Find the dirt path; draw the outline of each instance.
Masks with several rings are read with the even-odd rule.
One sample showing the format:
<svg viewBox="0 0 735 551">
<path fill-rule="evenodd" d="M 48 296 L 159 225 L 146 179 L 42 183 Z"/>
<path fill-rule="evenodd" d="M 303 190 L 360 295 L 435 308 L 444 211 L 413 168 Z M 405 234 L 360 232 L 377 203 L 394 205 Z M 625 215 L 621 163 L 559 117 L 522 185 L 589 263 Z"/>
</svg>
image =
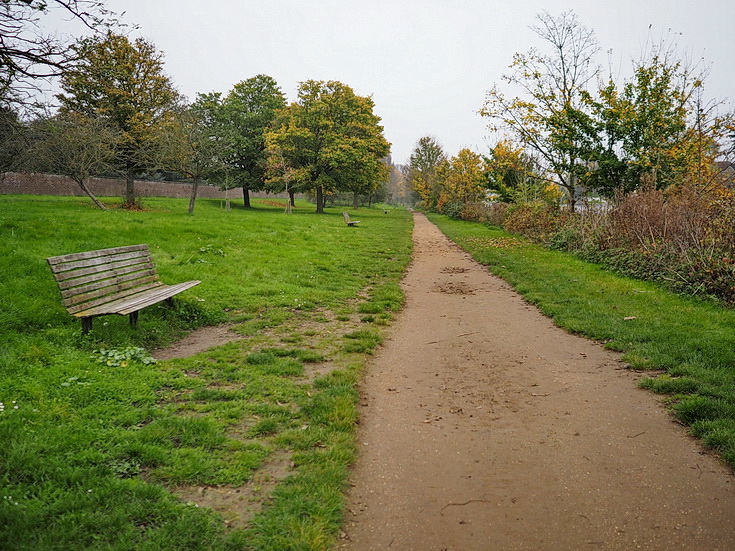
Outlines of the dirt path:
<svg viewBox="0 0 735 551">
<path fill-rule="evenodd" d="M 367 370 L 362 390 L 360 458 L 354 470 L 343 548 L 357 550 L 574 550 L 578 549 L 735 550 L 735 477 L 715 458 L 702 452 L 700 446 L 672 421 L 655 396 L 636 387 L 637 375 L 624 370 L 617 357 L 597 344 L 565 333 L 527 304 L 507 284 L 492 275 L 444 237 L 423 215 L 415 214 L 415 259 L 403 283 L 408 301 L 387 342 Z"/>
</svg>

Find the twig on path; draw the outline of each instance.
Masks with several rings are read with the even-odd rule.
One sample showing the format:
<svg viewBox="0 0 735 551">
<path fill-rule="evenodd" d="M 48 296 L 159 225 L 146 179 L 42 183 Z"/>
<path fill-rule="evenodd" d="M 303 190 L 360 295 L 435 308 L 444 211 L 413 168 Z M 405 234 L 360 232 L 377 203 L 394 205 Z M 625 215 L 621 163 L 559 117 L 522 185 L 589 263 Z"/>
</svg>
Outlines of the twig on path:
<svg viewBox="0 0 735 551">
<path fill-rule="evenodd" d="M 487 503 L 491 503 L 491 501 L 486 499 L 472 499 L 465 502 L 461 503 L 459 503 L 451 502 L 446 505 L 440 510 L 440 513 L 443 517 L 444 511 L 445 509 L 450 506 L 463 506 L 476 502 Z"/>
<path fill-rule="evenodd" d="M 642 432 L 641 432 L 632 436 L 628 436 L 628 438 L 635 438 L 642 435 L 646 433 L 648 431 L 644 431 Z"/>
<path fill-rule="evenodd" d="M 475 332 L 471 332 L 460 334 L 454 337 L 455 338 L 463 337 L 464 336 L 468 336 L 480 333 L 480 331 L 473 331 Z M 444 342 L 449 339 L 441 339 L 443 340 L 433 341 L 427 342 L 426 345 L 435 344 L 439 343 Z"/>
</svg>

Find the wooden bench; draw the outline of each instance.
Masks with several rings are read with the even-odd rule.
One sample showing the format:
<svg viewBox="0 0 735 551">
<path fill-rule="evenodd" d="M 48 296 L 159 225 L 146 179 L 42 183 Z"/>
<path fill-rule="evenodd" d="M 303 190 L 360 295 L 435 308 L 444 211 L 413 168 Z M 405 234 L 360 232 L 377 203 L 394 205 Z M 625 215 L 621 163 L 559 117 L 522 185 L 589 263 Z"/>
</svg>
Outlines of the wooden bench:
<svg viewBox="0 0 735 551">
<path fill-rule="evenodd" d="M 361 222 L 359 221 L 355 221 L 351 220 L 349 215 L 347 212 L 343 212 L 342 214 L 344 218 L 347 225 L 350 226 L 355 226 Z"/>
<path fill-rule="evenodd" d="M 131 324 L 136 324 L 139 310 L 165 300 L 171 305 L 171 297 L 201 283 L 196 280 L 169 286 L 163 284 L 160 280 L 147 245 L 146 244 L 98 250 L 53 257 L 47 259 L 61 292 L 62 302 L 71 315 L 81 319 L 83 333 L 88 333 L 92 328 L 92 319 L 97 316 L 113 314 L 129 315 Z"/>
</svg>

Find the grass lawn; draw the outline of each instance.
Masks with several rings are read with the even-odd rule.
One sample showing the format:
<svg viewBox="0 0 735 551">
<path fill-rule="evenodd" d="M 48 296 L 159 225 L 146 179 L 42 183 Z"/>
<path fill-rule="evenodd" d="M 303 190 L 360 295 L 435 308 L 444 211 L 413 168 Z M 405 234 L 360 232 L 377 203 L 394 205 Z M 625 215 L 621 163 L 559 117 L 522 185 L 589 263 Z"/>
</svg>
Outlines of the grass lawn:
<svg viewBox="0 0 735 551">
<path fill-rule="evenodd" d="M 675 295 L 649 283 L 618 276 L 566 253 L 548 250 L 497 229 L 489 228 L 481 224 L 453 220 L 439 215 L 430 215 L 430 219 L 447 235 L 493 272 L 509 282 L 529 301 L 567 330 L 604 342 L 607 348 L 625 353 L 623 357 L 633 369 L 652 370 L 651 376 L 643 380 L 642 386 L 665 395 L 676 417 L 691 427 L 691 432 L 720 453 L 726 462 L 735 468 L 735 311 L 696 299 Z"/>
<path fill-rule="evenodd" d="M 291 217 L 274 201 L 254 201 L 254 210 L 223 210 L 219 200 L 199 200 L 193 217 L 186 214 L 186 200 L 147 198 L 144 211 L 98 211 L 84 198 L 0 196 L 0 468 L 0 548 L 10 550 L 73 549 L 186 550 L 201 549 L 325 549 L 334 544 L 343 516 L 343 485 L 354 454 L 356 382 L 367 355 L 380 343 L 383 330 L 403 301 L 398 281 L 411 255 L 411 215 L 404 210 L 359 210 L 360 227 L 347 228 L 338 208 L 324 215 L 313 214 L 313 205 L 299 204 Z M 142 311 L 137 329 L 121 316 L 96 317 L 93 332 L 83 337 L 80 322 L 66 313 L 45 258 L 57 255 L 147 242 L 165 284 L 199 278 L 202 284 L 176 297 L 173 310 L 160 305 Z M 244 338 L 189 358 L 151 363 L 148 353 L 197 327 L 229 322 Z M 201 506 L 197 497 L 205 488 L 221 490 L 249 488 L 234 504 L 239 516 Z"/>
</svg>

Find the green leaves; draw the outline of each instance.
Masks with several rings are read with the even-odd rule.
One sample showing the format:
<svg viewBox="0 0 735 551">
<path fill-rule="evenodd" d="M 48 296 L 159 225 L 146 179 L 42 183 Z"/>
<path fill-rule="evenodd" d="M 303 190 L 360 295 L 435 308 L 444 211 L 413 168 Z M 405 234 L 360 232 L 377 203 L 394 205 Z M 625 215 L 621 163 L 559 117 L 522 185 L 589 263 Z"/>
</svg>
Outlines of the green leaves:
<svg viewBox="0 0 735 551">
<path fill-rule="evenodd" d="M 426 207 L 432 208 L 436 206 L 439 196 L 439 180 L 437 171 L 442 162 L 446 161 L 446 156 L 440 144 L 432 136 L 424 136 L 419 139 L 411 155 L 409 162 L 408 179 L 412 189 L 421 197 Z"/>
<path fill-rule="evenodd" d="M 236 84 L 223 101 L 221 107 L 221 118 L 225 134 L 226 150 L 225 159 L 239 185 L 252 190 L 262 189 L 265 185 L 266 151 L 264 134 L 275 119 L 277 111 L 285 106 L 285 98 L 280 88 L 272 77 L 260 74 Z"/>
<path fill-rule="evenodd" d="M 492 87 L 480 114 L 488 118 L 490 130 L 509 130 L 516 141 L 537 154 L 543 166 L 565 190 L 572 210 L 580 191 L 591 190 L 609 198 L 620 192 L 627 193 L 646 186 L 663 189 L 673 184 L 695 183 L 699 188 L 716 187 L 718 178 L 715 163 L 720 145 L 727 142 L 727 128 L 733 128 L 733 114 L 717 114 L 717 103 L 702 102 L 702 74 L 678 59 L 673 48 L 652 47 L 653 53 L 633 65 L 633 77 L 619 85 L 611 80 L 592 89 L 591 85 L 598 72 L 593 59 L 599 49 L 592 31 L 581 25 L 573 13 L 567 12 L 555 17 L 545 13 L 538 17 L 540 24 L 533 29 L 549 48 L 548 54 L 532 50 L 525 54 L 516 54 L 504 81 L 521 93 L 519 97 L 506 97 L 497 85 Z"/>
<path fill-rule="evenodd" d="M 109 367 L 126 367 L 133 364 L 150 365 L 156 363 L 156 360 L 149 355 L 144 349 L 140 347 L 129 346 L 118 349 L 105 349 L 95 350 L 93 354 L 94 359 L 98 362 Z"/>
<path fill-rule="evenodd" d="M 380 161 L 388 155 L 390 145 L 385 139 L 379 117 L 373 113 L 374 103 L 371 98 L 356 95 L 350 87 L 338 81 L 318 81 L 310 80 L 301 84 L 298 93 L 298 100 L 281 111 L 271 131 L 266 134 L 266 146 L 270 153 L 268 161 L 268 179 L 275 186 L 286 183 L 303 191 L 314 191 L 317 195 L 317 212 L 323 212 L 322 198 L 325 191 L 345 191 L 364 192 L 369 191 L 388 178 L 388 167 Z"/>
<path fill-rule="evenodd" d="M 120 133 L 115 145 L 116 159 L 119 168 L 127 173 L 128 187 L 126 194 L 126 204 L 134 204 L 133 176 L 135 171 L 151 167 L 150 150 L 156 145 L 159 125 L 168 123 L 173 116 L 174 108 L 179 96 L 168 77 L 163 72 L 163 56 L 152 44 L 142 39 L 131 42 L 127 37 L 109 32 L 103 37 L 98 36 L 82 40 L 75 46 L 79 61 L 76 66 L 62 76 L 61 85 L 64 93 L 58 95 L 62 113 L 77 113 L 89 118 L 98 120 Z"/>
</svg>

